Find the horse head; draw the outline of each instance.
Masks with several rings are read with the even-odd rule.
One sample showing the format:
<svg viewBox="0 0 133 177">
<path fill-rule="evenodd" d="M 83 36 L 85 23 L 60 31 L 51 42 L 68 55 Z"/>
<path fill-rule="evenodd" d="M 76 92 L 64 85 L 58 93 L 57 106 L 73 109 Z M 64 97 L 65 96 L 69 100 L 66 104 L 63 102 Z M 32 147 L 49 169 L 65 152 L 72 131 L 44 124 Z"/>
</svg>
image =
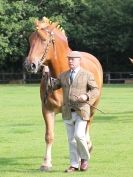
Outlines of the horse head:
<svg viewBox="0 0 133 177">
<path fill-rule="evenodd" d="M 41 67 L 41 66 L 50 64 L 51 58 L 57 58 L 58 52 L 56 51 L 56 47 L 57 48 L 55 43 L 58 43 L 60 37 L 61 41 L 63 37 L 65 42 L 64 44 L 68 47 L 67 39 L 66 37 L 63 30 L 61 31 L 59 28 L 59 27 L 58 23 L 53 23 L 48 19 L 45 16 L 41 21 L 37 20 L 35 21 L 35 25 L 36 31 L 32 33 L 30 37 L 29 36 L 30 49 L 27 57 L 24 63 L 26 69 L 31 72 L 36 74 Z M 62 48 L 61 46 L 60 49 Z M 61 32 L 61 36 L 60 34 Z M 59 47 L 59 44 L 58 45 Z"/>
</svg>

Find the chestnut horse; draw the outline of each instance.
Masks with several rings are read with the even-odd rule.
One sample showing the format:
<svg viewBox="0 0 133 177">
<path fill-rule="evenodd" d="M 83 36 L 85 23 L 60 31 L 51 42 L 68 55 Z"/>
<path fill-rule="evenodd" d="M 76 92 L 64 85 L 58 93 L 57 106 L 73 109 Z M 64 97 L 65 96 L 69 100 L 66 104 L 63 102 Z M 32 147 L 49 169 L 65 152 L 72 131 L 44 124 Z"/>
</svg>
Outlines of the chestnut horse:
<svg viewBox="0 0 133 177">
<path fill-rule="evenodd" d="M 46 65 L 50 68 L 50 72 L 52 78 L 57 78 L 60 73 L 65 71 L 69 69 L 67 59 L 67 55 L 70 50 L 67 38 L 64 31 L 57 23 L 51 23 L 45 16 L 41 21 L 37 20 L 35 24 L 36 31 L 32 33 L 29 39 L 30 45 L 30 49 L 27 57 L 25 61 L 25 66 L 29 71 L 33 73 L 37 73 L 40 68 Z M 42 111 L 45 123 L 45 131 L 46 129 L 45 136 L 46 148 L 43 163 L 40 170 L 49 170 L 52 166 L 52 160 L 51 155 L 52 145 L 54 138 L 54 119 L 56 114 L 61 112 L 62 103 L 63 103 L 62 93 L 61 89 L 55 91 L 51 94 L 49 94 L 47 98 L 47 102 L 44 102 L 45 96 L 47 90 L 45 76 L 41 78 L 40 89 L 40 93 L 42 104 Z M 101 93 L 102 86 L 103 82 L 103 73 L 102 68 L 98 60 L 92 55 L 88 53 L 81 52 L 82 57 L 81 62 L 81 66 L 87 70 L 93 73 L 96 81 Z M 97 102 L 92 103 L 90 120 L 92 120 L 95 111 L 100 98 L 100 94 L 96 101 Z M 87 137 L 88 137 L 87 141 L 90 143 L 89 130 L 90 121 L 87 128 Z"/>
</svg>

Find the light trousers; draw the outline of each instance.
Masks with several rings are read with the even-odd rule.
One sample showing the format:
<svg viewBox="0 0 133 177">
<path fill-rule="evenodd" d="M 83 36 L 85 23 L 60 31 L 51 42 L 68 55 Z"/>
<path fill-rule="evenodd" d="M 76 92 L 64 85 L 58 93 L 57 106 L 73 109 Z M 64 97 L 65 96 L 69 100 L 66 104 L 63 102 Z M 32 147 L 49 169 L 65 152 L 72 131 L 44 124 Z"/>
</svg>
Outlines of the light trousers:
<svg viewBox="0 0 133 177">
<path fill-rule="evenodd" d="M 70 164 L 72 166 L 76 168 L 80 167 L 79 166 L 79 163 L 80 159 L 84 159 L 86 160 L 90 159 L 90 154 L 88 148 L 86 136 L 86 131 L 87 121 L 84 121 L 76 112 L 72 112 L 72 119 L 68 120 L 64 120 L 65 125 L 67 130 L 68 142 L 69 146 Z"/>
</svg>

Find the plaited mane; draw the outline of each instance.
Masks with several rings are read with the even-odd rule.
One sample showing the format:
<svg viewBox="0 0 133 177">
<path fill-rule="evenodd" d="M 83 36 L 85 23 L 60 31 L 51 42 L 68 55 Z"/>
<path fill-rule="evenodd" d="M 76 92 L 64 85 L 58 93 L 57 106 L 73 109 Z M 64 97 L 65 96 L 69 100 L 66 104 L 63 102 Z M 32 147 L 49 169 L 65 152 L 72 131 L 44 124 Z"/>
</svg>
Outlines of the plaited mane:
<svg viewBox="0 0 133 177">
<path fill-rule="evenodd" d="M 65 33 L 64 29 L 60 26 L 58 22 L 53 22 L 46 17 L 43 17 L 42 20 L 38 21 L 40 20 L 36 20 L 35 23 L 35 25 L 37 30 L 49 28 L 53 28 L 54 29 L 55 28 L 60 31 L 65 35 Z"/>
</svg>

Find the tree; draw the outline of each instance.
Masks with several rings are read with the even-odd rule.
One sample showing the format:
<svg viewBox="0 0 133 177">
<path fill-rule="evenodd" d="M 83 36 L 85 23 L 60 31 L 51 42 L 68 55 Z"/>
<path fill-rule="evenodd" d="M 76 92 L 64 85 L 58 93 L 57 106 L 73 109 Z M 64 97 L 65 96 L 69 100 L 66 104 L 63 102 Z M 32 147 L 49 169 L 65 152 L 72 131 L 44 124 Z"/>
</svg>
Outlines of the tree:
<svg viewBox="0 0 133 177">
<path fill-rule="evenodd" d="M 132 69 L 128 58 L 133 56 L 132 48 L 133 44 L 133 0 L 76 0 L 38 0 L 40 1 L 32 0 L 0 0 L 0 23 L 1 21 L 0 30 L 0 51 L 1 55 L 0 60 L 0 69 L 9 71 L 13 70 L 17 71 L 17 67 L 20 72 L 22 69 L 22 64 L 23 60 L 27 53 L 28 47 L 28 38 L 30 34 L 34 29 L 34 21 L 36 17 L 40 19 L 44 16 L 48 17 L 53 21 L 58 21 L 65 30 L 68 37 L 70 47 L 74 50 L 86 51 L 94 55 L 99 58 L 102 64 L 105 71 L 124 71 Z"/>
<path fill-rule="evenodd" d="M 33 28 L 33 22 L 35 18 L 31 14 L 35 13 L 37 10 L 37 8 L 31 4 L 25 3 L 23 2 L 25 1 L 10 1 L 10 3 L 6 0 L 1 0 L 0 3 L 0 8 L 1 6 L 0 13 L 0 22 L 1 20 L 0 34 L 1 38 L 0 39 L 0 47 L 1 55 L 0 59 L 1 69 L 4 63 L 5 67 L 7 67 L 9 71 L 10 71 L 18 68 L 14 68 L 14 64 L 17 62 L 22 63 L 22 59 L 27 51 L 28 43 L 27 41 L 29 33 L 31 33 L 31 32 Z M 22 66 L 21 68 L 18 69 L 22 69 Z"/>
</svg>

